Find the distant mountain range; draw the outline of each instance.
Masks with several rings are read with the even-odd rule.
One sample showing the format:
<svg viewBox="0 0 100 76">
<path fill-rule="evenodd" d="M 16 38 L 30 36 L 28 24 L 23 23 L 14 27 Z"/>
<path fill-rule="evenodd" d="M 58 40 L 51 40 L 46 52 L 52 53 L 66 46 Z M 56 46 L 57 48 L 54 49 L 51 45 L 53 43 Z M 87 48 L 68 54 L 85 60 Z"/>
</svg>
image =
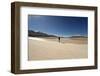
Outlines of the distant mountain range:
<svg viewBox="0 0 100 76">
<path fill-rule="evenodd" d="M 28 36 L 33 37 L 57 37 L 59 36 L 51 35 L 41 32 L 36 32 L 32 30 L 29 30 L 28 32 Z M 85 36 L 71 36 L 69 37 L 65 37 L 68 38 L 88 38 Z M 62 38 L 64 38 L 63 36 Z"/>
<path fill-rule="evenodd" d="M 37 32 L 30 30 L 28 32 L 28 36 L 35 37 L 58 37 L 54 35 L 49 35 L 45 33 L 41 32 Z"/>
</svg>

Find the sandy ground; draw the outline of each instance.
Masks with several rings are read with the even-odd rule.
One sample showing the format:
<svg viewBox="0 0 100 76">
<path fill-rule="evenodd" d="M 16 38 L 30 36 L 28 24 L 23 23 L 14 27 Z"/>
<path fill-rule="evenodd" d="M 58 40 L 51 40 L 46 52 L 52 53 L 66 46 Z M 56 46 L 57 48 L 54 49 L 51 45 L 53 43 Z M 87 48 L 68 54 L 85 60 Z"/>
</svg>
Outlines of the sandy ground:
<svg viewBox="0 0 100 76">
<path fill-rule="evenodd" d="M 61 38 L 61 42 L 59 43 L 57 38 L 43 38 L 29 37 L 29 44 L 28 59 L 31 60 L 46 60 L 50 59 L 48 60 L 53 59 L 72 59 L 87 58 L 88 56 L 88 50 L 87 43 L 87 39 L 82 38 L 84 39 L 79 38 L 81 39 L 75 39 Z"/>
</svg>

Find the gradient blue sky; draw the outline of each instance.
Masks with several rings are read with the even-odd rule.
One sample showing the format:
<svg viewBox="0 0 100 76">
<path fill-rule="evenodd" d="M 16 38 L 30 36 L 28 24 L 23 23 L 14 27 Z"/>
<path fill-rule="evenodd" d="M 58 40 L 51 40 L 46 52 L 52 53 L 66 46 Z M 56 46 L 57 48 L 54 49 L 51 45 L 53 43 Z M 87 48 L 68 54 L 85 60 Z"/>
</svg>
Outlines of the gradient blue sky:
<svg viewBox="0 0 100 76">
<path fill-rule="evenodd" d="M 86 17 L 78 17 L 64 16 L 50 16 L 36 15 L 29 15 L 28 18 L 28 30 L 32 30 L 38 32 L 38 31 L 46 33 L 52 35 L 54 35 L 66 37 L 78 35 L 87 36 L 88 32 L 88 18 Z"/>
</svg>

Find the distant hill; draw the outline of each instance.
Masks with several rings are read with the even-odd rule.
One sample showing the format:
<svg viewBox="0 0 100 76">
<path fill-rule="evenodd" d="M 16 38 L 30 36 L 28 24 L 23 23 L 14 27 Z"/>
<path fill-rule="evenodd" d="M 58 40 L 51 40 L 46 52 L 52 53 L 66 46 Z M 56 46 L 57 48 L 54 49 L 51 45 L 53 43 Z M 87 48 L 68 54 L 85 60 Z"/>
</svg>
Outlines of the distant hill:
<svg viewBox="0 0 100 76">
<path fill-rule="evenodd" d="M 37 32 L 30 30 L 28 32 L 28 36 L 35 37 L 58 37 L 54 35 L 49 35 L 45 33 L 41 32 Z"/>
<path fill-rule="evenodd" d="M 70 36 L 72 37 L 68 37 L 71 38 L 87 38 L 87 36 Z"/>
<path fill-rule="evenodd" d="M 50 35 L 46 33 L 40 32 L 36 32 L 32 30 L 29 30 L 28 32 L 28 36 L 33 37 L 57 37 L 59 36 L 51 35 Z M 72 36 L 70 37 L 66 37 L 69 38 L 88 38 L 85 36 Z M 67 38 L 65 37 L 60 37 L 63 38 Z"/>
</svg>

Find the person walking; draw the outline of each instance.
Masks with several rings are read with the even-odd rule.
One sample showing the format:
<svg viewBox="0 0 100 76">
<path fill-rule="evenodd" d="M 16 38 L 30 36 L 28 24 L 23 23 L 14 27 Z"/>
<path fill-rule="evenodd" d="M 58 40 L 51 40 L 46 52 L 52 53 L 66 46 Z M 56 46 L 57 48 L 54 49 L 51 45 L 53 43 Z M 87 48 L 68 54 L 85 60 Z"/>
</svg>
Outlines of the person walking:
<svg viewBox="0 0 100 76">
<path fill-rule="evenodd" d="M 60 44 L 60 37 L 58 37 L 59 42 Z"/>
</svg>

